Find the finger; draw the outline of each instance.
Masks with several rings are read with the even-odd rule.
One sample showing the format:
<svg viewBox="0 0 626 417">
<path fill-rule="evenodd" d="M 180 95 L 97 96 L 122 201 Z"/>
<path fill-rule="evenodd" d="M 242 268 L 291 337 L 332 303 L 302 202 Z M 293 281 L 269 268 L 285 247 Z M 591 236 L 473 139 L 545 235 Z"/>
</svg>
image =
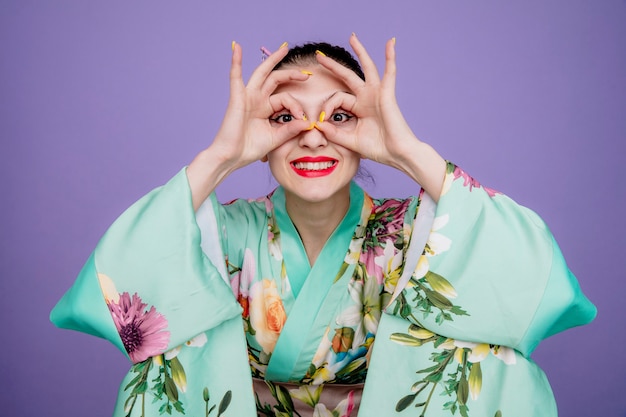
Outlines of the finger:
<svg viewBox="0 0 626 417">
<path fill-rule="evenodd" d="M 242 73 L 242 50 L 240 45 L 234 41 L 232 43 L 232 52 L 230 74 L 230 85 L 231 93 L 235 91 L 243 86 Z"/>
<path fill-rule="evenodd" d="M 248 86 L 254 88 L 261 88 L 261 86 L 265 80 L 272 71 L 275 66 L 286 56 L 289 50 L 286 41 L 275 51 L 264 60 L 253 72 L 248 82 Z"/>
<path fill-rule="evenodd" d="M 356 112 L 355 111 L 357 99 L 355 95 L 349 93 L 343 92 L 336 92 L 330 99 L 324 103 L 323 109 L 322 109 L 326 116 L 324 119 L 327 120 L 336 110 L 342 109 L 352 113 Z M 319 122 L 323 122 L 325 120 L 319 120 Z M 357 113 L 353 114 L 358 117 Z"/>
<path fill-rule="evenodd" d="M 275 134 L 276 148 L 289 140 L 294 138 L 304 131 L 310 130 L 312 127 L 312 122 L 301 120 L 296 120 L 282 125 L 276 129 Z"/>
<path fill-rule="evenodd" d="M 286 70 L 277 70 L 272 72 L 265 80 L 260 90 L 263 95 L 269 95 L 273 93 L 279 85 L 291 81 L 306 81 L 310 76 L 310 74 L 294 69 L 290 69 Z"/>
<path fill-rule="evenodd" d="M 338 128 L 331 123 L 327 122 L 321 122 L 317 121 L 315 125 L 317 129 L 323 133 L 327 140 L 333 143 L 341 146 L 352 151 L 361 154 L 357 146 L 358 144 L 356 140 L 353 132 L 347 132 L 343 130 Z"/>
<path fill-rule="evenodd" d="M 270 104 L 273 113 L 275 113 L 285 109 L 298 120 L 306 120 L 305 114 L 303 108 L 299 102 L 288 93 L 281 93 L 270 96 L 269 99 Z"/>
<path fill-rule="evenodd" d="M 350 90 L 356 93 L 361 88 L 366 84 L 355 72 L 332 59 L 318 52 L 316 56 L 318 63 L 330 71 L 342 81 L 343 81 Z"/>
<path fill-rule="evenodd" d="M 366 80 L 368 83 L 377 82 L 380 78 L 376 65 L 367 52 L 365 48 L 355 34 L 353 33 L 350 38 L 350 44 L 353 50 L 357 56 L 362 66 L 363 71 L 365 75 Z"/>
<path fill-rule="evenodd" d="M 395 94 L 396 78 L 396 62 L 395 45 L 396 41 L 394 37 L 386 43 L 385 55 L 386 59 L 385 64 L 385 70 L 382 81 L 382 84 L 385 89 Z"/>
<path fill-rule="evenodd" d="M 292 121 L 281 125 L 273 130 L 272 137 L 271 148 L 267 150 L 265 155 L 260 160 L 266 163 L 268 159 L 267 154 L 279 147 L 288 141 L 297 137 L 303 131 L 311 129 L 312 123 L 304 120 L 294 120 Z"/>
</svg>

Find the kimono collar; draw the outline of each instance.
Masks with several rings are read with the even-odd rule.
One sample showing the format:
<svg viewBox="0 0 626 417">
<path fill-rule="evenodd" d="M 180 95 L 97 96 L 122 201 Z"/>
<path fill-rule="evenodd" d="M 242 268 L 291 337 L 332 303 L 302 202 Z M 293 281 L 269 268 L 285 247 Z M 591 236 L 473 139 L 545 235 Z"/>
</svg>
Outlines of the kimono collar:
<svg viewBox="0 0 626 417">
<path fill-rule="evenodd" d="M 312 268 L 310 264 L 300 237 L 287 212 L 285 202 L 285 193 L 283 187 L 278 187 L 271 197 L 274 209 L 274 214 L 278 228 L 280 232 L 281 249 L 286 270 L 294 297 L 296 297 L 310 273 Z M 345 256 L 356 228 L 360 223 L 364 200 L 364 192 L 353 180 L 350 184 L 350 202 L 348 210 L 344 217 L 327 241 L 317 259 L 316 263 L 321 262 L 340 266 Z"/>
</svg>

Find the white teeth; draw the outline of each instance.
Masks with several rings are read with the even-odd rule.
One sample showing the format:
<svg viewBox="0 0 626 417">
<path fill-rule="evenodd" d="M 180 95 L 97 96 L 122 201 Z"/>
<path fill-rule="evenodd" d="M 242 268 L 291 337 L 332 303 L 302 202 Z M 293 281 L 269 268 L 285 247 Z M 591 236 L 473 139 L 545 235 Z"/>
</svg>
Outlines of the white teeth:
<svg viewBox="0 0 626 417">
<path fill-rule="evenodd" d="M 329 168 L 335 165 L 336 161 L 327 161 L 325 162 L 295 162 L 294 165 L 295 168 L 301 170 L 306 170 L 313 171 L 324 170 Z"/>
</svg>

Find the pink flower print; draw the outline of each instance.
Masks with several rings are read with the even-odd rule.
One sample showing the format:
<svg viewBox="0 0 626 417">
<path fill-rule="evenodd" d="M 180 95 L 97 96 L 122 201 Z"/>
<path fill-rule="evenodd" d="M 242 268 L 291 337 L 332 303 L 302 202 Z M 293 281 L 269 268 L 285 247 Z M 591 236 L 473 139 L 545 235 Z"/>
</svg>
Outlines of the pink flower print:
<svg viewBox="0 0 626 417">
<path fill-rule="evenodd" d="M 263 204 L 265 209 L 266 215 L 271 216 L 273 212 L 273 204 L 271 200 L 271 196 L 272 196 L 275 190 L 268 195 L 256 198 L 252 198 L 244 199 L 238 198 L 228 201 L 223 205 L 231 205 L 239 203 L 245 201 L 250 204 L 257 205 Z"/>
<path fill-rule="evenodd" d="M 375 277 L 380 285 L 384 279 L 382 269 L 380 265 L 375 262 L 376 258 L 382 256 L 384 252 L 384 248 L 381 246 L 371 246 L 361 253 L 359 261 L 364 265 L 367 273 L 371 277 Z"/>
<path fill-rule="evenodd" d="M 483 190 L 490 196 L 488 197 L 493 197 L 497 194 L 501 194 L 500 192 L 494 189 L 484 186 L 482 186 Z"/>
<path fill-rule="evenodd" d="M 388 245 L 394 246 L 398 240 L 404 238 L 404 216 L 411 201 L 407 200 L 388 199 L 386 200 L 376 200 L 380 205 L 374 206 L 368 223 L 365 230 L 365 242 L 362 249 L 359 260 L 365 267 L 368 275 L 377 278 L 379 285 L 384 281 L 382 268 L 375 260 L 383 255 L 385 246 Z"/>
<path fill-rule="evenodd" d="M 490 197 L 494 197 L 495 195 L 501 193 L 493 189 L 483 186 L 476 180 L 460 168 L 461 167 L 456 166 L 453 172 L 454 180 L 459 178 L 463 178 L 463 186 L 469 186 L 469 191 L 472 191 L 472 188 L 482 188 Z"/>
<path fill-rule="evenodd" d="M 143 361 L 150 357 L 163 353 L 167 349 L 170 333 L 164 330 L 167 326 L 167 321 L 164 316 L 157 312 L 154 306 L 145 312 L 146 305 L 136 293 L 131 296 L 126 291 L 120 295 L 118 302 L 112 301 L 107 303 L 110 312 L 124 346 L 131 360 L 135 363 Z"/>
<path fill-rule="evenodd" d="M 316 404 L 313 414 L 315 416 L 323 417 L 332 416 L 347 417 L 351 417 L 355 406 L 354 397 L 354 391 L 350 391 L 349 395 L 336 405 L 336 407 L 331 413 L 324 404 L 320 403 Z"/>
<path fill-rule="evenodd" d="M 410 199 L 403 200 L 391 199 L 387 199 L 379 206 L 374 208 L 374 212 L 384 214 L 385 218 L 384 224 L 385 228 L 384 232 L 378 231 L 384 233 L 391 235 L 403 230 L 404 224 L 404 215 L 411 201 Z"/>
<path fill-rule="evenodd" d="M 342 413 L 340 417 L 350 417 L 354 408 L 354 391 L 350 391 L 348 397 L 343 401 L 347 401 L 346 402 L 345 404 L 340 403 L 337 408 L 340 408 Z"/>
<path fill-rule="evenodd" d="M 236 298 L 241 295 L 247 298 L 249 294 L 249 289 L 253 280 L 254 280 L 256 272 L 256 265 L 253 252 L 247 247 L 244 252 L 243 264 L 240 270 L 233 275 L 230 281 L 231 285 L 231 289 Z"/>
<path fill-rule="evenodd" d="M 404 228 L 404 218 L 407 210 L 412 200 L 408 199 L 403 200 L 393 199 L 382 200 L 380 205 L 374 207 L 368 228 L 368 241 L 374 234 L 377 240 L 384 240 L 391 239 L 394 245 L 399 238 L 403 238 Z"/>
<path fill-rule="evenodd" d="M 272 200 L 268 197 L 267 196 L 264 200 L 264 201 L 266 212 L 269 216 L 273 211 L 273 205 Z"/>
<path fill-rule="evenodd" d="M 271 200 L 271 196 L 273 195 L 273 192 L 266 196 L 255 198 L 250 198 L 246 200 L 250 203 L 264 203 L 266 214 L 270 215 L 273 211 L 273 204 Z"/>
<path fill-rule="evenodd" d="M 231 291 L 232 291 L 234 296 L 238 297 L 239 293 L 240 283 L 240 270 L 232 275 L 230 279 Z"/>
</svg>

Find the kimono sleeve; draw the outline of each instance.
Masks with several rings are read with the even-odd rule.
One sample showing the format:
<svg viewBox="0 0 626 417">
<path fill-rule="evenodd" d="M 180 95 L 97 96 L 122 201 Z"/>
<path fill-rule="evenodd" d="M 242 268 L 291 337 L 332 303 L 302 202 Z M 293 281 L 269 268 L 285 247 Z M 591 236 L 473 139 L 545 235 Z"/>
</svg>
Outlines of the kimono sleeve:
<svg viewBox="0 0 626 417">
<path fill-rule="evenodd" d="M 165 185 L 150 192 L 123 213 L 106 232 L 80 273 L 75 283 L 50 313 L 52 322 L 59 327 L 81 331 L 110 340 L 134 362 L 139 362 L 183 344 L 197 335 L 241 314 L 241 309 L 233 295 L 225 275 L 220 243 L 216 233 L 209 232 L 207 236 L 214 236 L 213 242 L 202 239 L 184 169 Z M 214 218 L 212 230 L 219 229 Z"/>
<path fill-rule="evenodd" d="M 439 321 L 431 320 L 432 316 L 426 319 L 431 330 L 455 339 L 509 346 L 528 356 L 541 340 L 562 330 L 590 322 L 596 315 L 595 306 L 584 296 L 575 277 L 568 268 L 552 235 L 538 215 L 502 194 L 481 185 L 459 168 L 449 163 L 443 190 L 439 200 L 424 262 L 429 267 L 423 285 L 430 285 L 432 298 L 438 300 L 444 314 Z"/>
</svg>

